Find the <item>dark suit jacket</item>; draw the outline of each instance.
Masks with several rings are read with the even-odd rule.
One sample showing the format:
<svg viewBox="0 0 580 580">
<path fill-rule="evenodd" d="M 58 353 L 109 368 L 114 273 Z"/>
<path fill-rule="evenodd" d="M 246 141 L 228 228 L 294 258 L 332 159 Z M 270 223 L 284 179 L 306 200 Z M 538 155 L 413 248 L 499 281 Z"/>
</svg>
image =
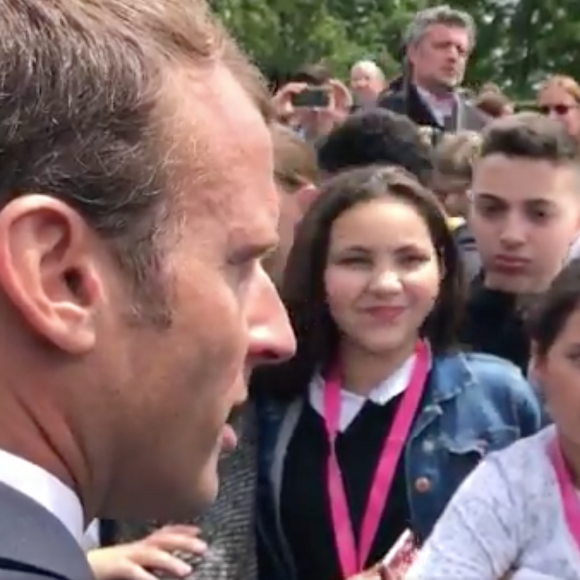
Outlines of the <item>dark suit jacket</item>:
<svg viewBox="0 0 580 580">
<path fill-rule="evenodd" d="M 424 102 L 414 85 L 404 83 L 402 78 L 394 81 L 379 97 L 378 106 L 406 116 L 418 125 L 433 127 L 440 131 L 445 131 L 445 127 L 435 118 L 430 109 Z M 456 129 L 476 131 L 481 131 L 490 120 L 485 115 L 463 97 L 459 97 L 458 101 L 460 126 Z"/>
<path fill-rule="evenodd" d="M 12 488 L 0 483 L 0 580 L 94 580 L 83 550 L 59 520 L 37 503 Z"/>
</svg>

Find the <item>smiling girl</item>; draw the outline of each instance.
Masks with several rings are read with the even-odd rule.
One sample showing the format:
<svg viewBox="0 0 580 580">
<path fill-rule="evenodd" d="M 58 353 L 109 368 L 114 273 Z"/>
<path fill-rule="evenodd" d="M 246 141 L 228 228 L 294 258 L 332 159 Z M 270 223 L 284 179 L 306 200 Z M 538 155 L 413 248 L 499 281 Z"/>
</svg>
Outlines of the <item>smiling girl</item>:
<svg viewBox="0 0 580 580">
<path fill-rule="evenodd" d="M 256 385 L 259 393 L 260 449 L 259 504 L 259 545 L 263 579 L 339 580 L 356 574 L 378 563 L 406 529 L 411 529 L 419 541 L 426 538 L 457 487 L 488 451 L 500 449 L 541 428 L 541 408 L 532 390 L 515 365 L 488 355 L 462 353 L 456 348 L 454 337 L 463 302 L 461 262 L 454 241 L 436 199 L 413 178 L 400 169 L 371 167 L 347 172 L 330 180 L 299 226 L 281 290 L 298 340 L 298 354 L 288 363 L 262 371 Z"/>
</svg>

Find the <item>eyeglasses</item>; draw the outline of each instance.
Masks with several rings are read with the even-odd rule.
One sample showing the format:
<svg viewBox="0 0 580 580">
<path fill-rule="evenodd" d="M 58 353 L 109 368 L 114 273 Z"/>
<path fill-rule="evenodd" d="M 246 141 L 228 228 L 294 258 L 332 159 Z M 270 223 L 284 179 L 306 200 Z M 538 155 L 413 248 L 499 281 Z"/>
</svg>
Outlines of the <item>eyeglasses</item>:
<svg viewBox="0 0 580 580">
<path fill-rule="evenodd" d="M 570 110 L 577 107 L 577 105 L 572 105 L 558 104 L 556 105 L 552 105 L 540 106 L 539 109 L 540 113 L 544 115 L 548 115 L 553 112 L 557 115 L 560 116 L 566 115 Z"/>
</svg>

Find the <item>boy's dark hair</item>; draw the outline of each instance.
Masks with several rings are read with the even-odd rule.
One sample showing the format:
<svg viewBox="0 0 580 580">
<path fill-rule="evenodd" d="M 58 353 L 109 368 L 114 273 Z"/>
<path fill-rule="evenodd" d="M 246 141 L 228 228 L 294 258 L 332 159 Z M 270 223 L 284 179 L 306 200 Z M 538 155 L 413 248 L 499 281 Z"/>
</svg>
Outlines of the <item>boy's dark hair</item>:
<svg viewBox="0 0 580 580">
<path fill-rule="evenodd" d="M 495 120 L 484 129 L 480 158 L 495 154 L 552 162 L 558 164 L 580 164 L 580 149 L 577 139 L 570 135 L 559 121 L 537 113 L 525 112 Z"/>
<path fill-rule="evenodd" d="M 433 168 L 432 150 L 424 141 L 417 126 L 406 117 L 383 109 L 354 113 L 345 122 L 338 126 L 318 145 L 318 160 L 320 169 L 324 172 L 334 174 L 346 169 L 374 165 L 387 165 L 400 166 L 415 176 L 422 185 L 430 187 Z"/>
</svg>

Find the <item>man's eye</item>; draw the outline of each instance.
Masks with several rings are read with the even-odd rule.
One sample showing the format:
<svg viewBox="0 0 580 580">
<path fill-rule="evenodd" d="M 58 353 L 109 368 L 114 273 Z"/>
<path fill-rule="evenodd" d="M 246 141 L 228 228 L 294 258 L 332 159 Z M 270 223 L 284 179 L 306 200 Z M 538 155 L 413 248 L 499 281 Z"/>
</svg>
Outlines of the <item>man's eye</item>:
<svg viewBox="0 0 580 580">
<path fill-rule="evenodd" d="M 536 209 L 534 210 L 530 210 L 527 212 L 528 220 L 536 222 L 543 222 L 547 221 L 550 217 L 550 213 L 548 211 L 540 209 Z"/>
</svg>

